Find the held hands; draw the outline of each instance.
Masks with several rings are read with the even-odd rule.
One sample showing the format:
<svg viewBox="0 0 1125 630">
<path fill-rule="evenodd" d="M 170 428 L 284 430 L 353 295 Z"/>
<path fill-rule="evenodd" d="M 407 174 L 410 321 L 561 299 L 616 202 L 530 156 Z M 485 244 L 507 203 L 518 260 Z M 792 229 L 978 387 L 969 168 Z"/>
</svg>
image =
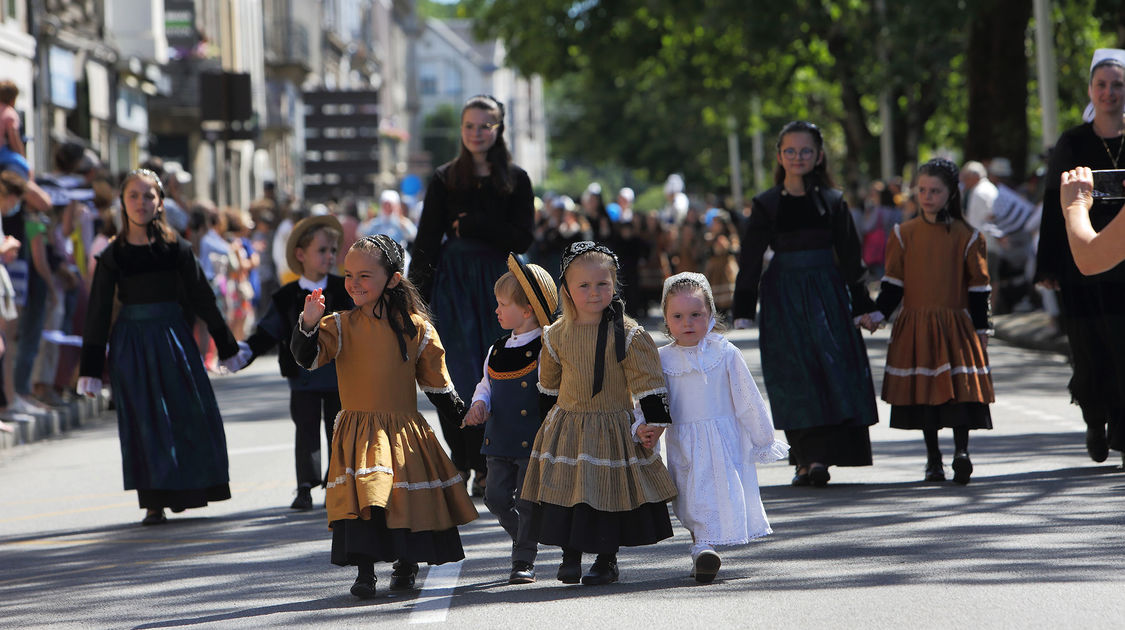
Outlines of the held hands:
<svg viewBox="0 0 1125 630">
<path fill-rule="evenodd" d="M 249 363 L 253 356 L 252 350 L 245 341 L 238 341 L 239 352 L 231 357 L 224 359 L 219 363 L 229 372 L 236 372 L 242 369 Z"/>
<path fill-rule="evenodd" d="M 858 319 L 857 325 L 869 331 L 869 333 L 874 333 L 884 321 L 884 315 L 879 311 L 873 311 L 860 316 Z"/>
<path fill-rule="evenodd" d="M 664 430 L 664 427 L 655 426 L 651 426 L 647 424 L 642 424 L 636 429 L 636 434 L 643 446 L 650 449 L 654 448 L 658 439 L 660 438 Z"/>
<path fill-rule="evenodd" d="M 324 313 L 326 308 L 326 303 L 323 294 L 323 289 L 314 289 L 305 299 L 305 304 L 302 312 L 300 325 L 302 330 L 307 332 L 312 330 L 316 327 Z"/>
<path fill-rule="evenodd" d="M 87 377 L 83 376 L 78 379 L 76 390 L 79 396 L 95 397 L 102 391 L 102 383 L 101 379 L 93 377 Z"/>
<path fill-rule="evenodd" d="M 477 426 L 485 423 L 489 419 L 490 414 L 485 404 L 481 399 L 472 404 L 464 419 L 463 426 Z"/>
</svg>

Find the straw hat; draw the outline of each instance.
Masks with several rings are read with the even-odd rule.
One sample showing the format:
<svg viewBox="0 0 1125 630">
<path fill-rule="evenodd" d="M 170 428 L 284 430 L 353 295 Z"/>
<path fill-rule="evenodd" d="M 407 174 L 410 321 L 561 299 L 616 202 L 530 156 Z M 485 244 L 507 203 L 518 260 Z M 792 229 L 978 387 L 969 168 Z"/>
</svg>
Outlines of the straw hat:
<svg viewBox="0 0 1125 630">
<path fill-rule="evenodd" d="M 286 260 L 290 270 L 299 275 L 303 275 L 303 264 L 297 260 L 295 252 L 298 243 L 305 234 L 322 227 L 329 227 L 335 229 L 339 235 L 337 243 L 338 249 L 342 248 L 343 230 L 342 226 L 336 217 L 330 214 L 324 214 L 305 218 L 298 222 L 291 230 L 286 243 Z"/>
<path fill-rule="evenodd" d="M 513 254 L 509 254 L 507 261 L 508 268 L 518 281 L 540 325 L 546 326 L 552 323 L 558 306 L 558 299 L 556 286 L 552 277 L 543 267 L 533 264 L 526 264 L 521 261 Z"/>
</svg>

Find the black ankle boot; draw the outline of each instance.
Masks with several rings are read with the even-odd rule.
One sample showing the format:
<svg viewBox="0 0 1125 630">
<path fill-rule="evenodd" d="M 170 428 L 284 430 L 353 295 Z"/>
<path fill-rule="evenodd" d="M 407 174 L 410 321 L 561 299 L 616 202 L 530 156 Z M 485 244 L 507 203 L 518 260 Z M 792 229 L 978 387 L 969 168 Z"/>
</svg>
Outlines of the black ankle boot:
<svg viewBox="0 0 1125 630">
<path fill-rule="evenodd" d="M 959 451 L 955 454 L 952 466 L 954 474 L 953 482 L 964 485 L 969 483 L 971 475 L 973 471 L 973 467 L 967 451 Z"/>
<path fill-rule="evenodd" d="M 374 573 L 373 563 L 359 566 L 357 577 L 350 590 L 351 594 L 361 599 L 370 599 L 376 597 L 376 583 L 377 579 Z"/>
<path fill-rule="evenodd" d="M 581 581 L 585 585 L 603 585 L 618 581 L 619 575 L 619 571 L 616 558 L 616 554 L 599 554 L 587 574 L 583 576 Z"/>
<path fill-rule="evenodd" d="M 932 455 L 928 457 L 925 472 L 924 480 L 928 482 L 938 482 L 945 481 L 946 477 L 944 471 L 942 458 L 939 453 L 936 457 Z"/>
<path fill-rule="evenodd" d="M 582 569 L 581 565 L 582 555 L 581 551 L 576 551 L 564 549 L 562 561 L 557 572 L 557 579 L 566 584 L 576 584 L 580 582 L 582 577 Z"/>
<path fill-rule="evenodd" d="M 415 588 L 415 582 L 419 567 L 417 563 L 403 560 L 399 560 L 394 563 L 390 586 L 390 590 L 410 590 Z"/>
</svg>

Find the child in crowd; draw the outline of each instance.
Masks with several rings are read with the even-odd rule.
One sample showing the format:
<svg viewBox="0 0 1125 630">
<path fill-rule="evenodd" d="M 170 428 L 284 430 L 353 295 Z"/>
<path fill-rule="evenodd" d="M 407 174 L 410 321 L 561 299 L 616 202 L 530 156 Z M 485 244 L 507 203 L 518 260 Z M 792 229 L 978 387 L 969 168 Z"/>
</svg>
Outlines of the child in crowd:
<svg viewBox="0 0 1125 630">
<path fill-rule="evenodd" d="M 295 426 L 295 459 L 297 483 L 297 494 L 290 507 L 297 510 L 309 510 L 313 507 L 311 487 L 326 485 L 320 455 L 320 428 L 323 422 L 327 444 L 331 444 L 333 423 L 341 407 L 335 366 L 331 361 L 310 372 L 297 365 L 289 348 L 289 338 L 304 308 L 305 297 L 314 290 L 321 290 L 328 312 L 346 311 L 354 307 L 345 287 L 343 278 L 330 272 L 335 269 L 343 231 L 340 223 L 332 214 L 304 218 L 294 226 L 287 240 L 286 256 L 290 269 L 301 275 L 297 280 L 286 284 L 274 293 L 267 311 L 248 340 L 252 353 L 247 362 L 277 346 L 281 375 L 287 379 L 290 390 L 290 413 Z"/>
<path fill-rule="evenodd" d="M 519 584 L 535 582 L 534 562 L 537 554 L 537 545 L 529 532 L 531 504 L 518 498 L 529 462 L 531 446 L 540 425 L 537 387 L 542 327 L 552 324 L 557 306 L 557 295 L 554 280 L 546 270 L 535 264 L 525 264 L 513 255 L 508 256 L 508 271 L 498 279 L 494 288 L 497 304 L 496 314 L 501 327 L 512 332 L 495 342 L 485 360 L 484 375 L 477 387 L 464 424 L 473 426 L 487 422 L 481 452 L 487 457 L 485 504 L 513 540 L 512 562 L 509 584 Z"/>
<path fill-rule="evenodd" d="M 413 589 L 419 562 L 440 564 L 465 558 L 457 527 L 478 517 L 461 478 L 426 421 L 418 411 L 415 384 L 420 386 L 440 413 L 460 424 L 465 407 L 452 386 L 445 362 L 445 353 L 416 289 L 403 275 L 404 250 L 385 234 L 362 238 L 352 245 L 345 258 L 345 286 L 356 307 L 350 311 L 324 316 L 326 301 L 323 289 L 315 289 L 306 298 L 302 315 L 292 334 L 291 347 L 297 363 L 310 370 L 335 360 L 342 408 L 335 421 L 331 450 L 326 505 L 333 535 L 331 561 L 339 566 L 358 565 L 358 575 L 350 593 L 360 598 L 375 597 L 374 562 L 396 562 L 390 585 L 391 590 Z"/>
<path fill-rule="evenodd" d="M 936 158 L 919 167 L 915 196 L 922 212 L 918 216 L 895 227 L 887 245 L 885 274 L 877 302 L 878 313 L 863 316 L 860 323 L 872 331 L 902 303 L 902 310 L 895 321 L 887 353 L 882 398 L 892 405 L 890 424 L 891 428 L 923 430 L 928 455 L 924 480 L 942 481 L 946 480 L 938 438 L 938 429 L 953 428 L 954 438 L 953 482 L 968 484 L 973 468 L 968 451 L 968 430 L 993 428 L 988 404 L 995 400 L 986 351 L 988 335 L 990 286 L 984 238 L 963 220 L 957 165 L 946 159 Z"/>
<path fill-rule="evenodd" d="M 717 325 L 712 290 L 705 276 L 687 271 L 666 279 L 661 300 L 667 331 L 674 342 L 659 349 L 662 368 L 668 383 L 672 425 L 667 434 L 667 466 L 679 492 L 672 509 L 692 535 L 693 578 L 702 583 L 713 582 L 721 564 L 715 545 L 740 545 L 771 533 L 759 492 L 755 465 L 787 458 L 789 445 L 775 439 L 772 420 L 740 350 L 715 331 Z M 646 447 L 655 447 L 655 428 L 638 428 L 638 436 Z"/>
<path fill-rule="evenodd" d="M 668 426 L 667 391 L 654 342 L 644 329 L 623 315 L 624 306 L 616 296 L 618 263 L 616 256 L 608 247 L 582 240 L 567 247 L 561 261 L 562 317 L 544 331 L 538 383 L 544 420 L 535 440 L 521 498 L 533 502 L 531 532 L 538 542 L 563 547 L 563 558 L 556 577 L 564 583 L 605 584 L 619 580 L 616 552 L 620 546 L 650 545 L 673 535 L 666 503 L 676 496 L 675 485 L 657 454 L 632 440 L 633 398 L 638 399 L 651 426 Z M 587 575 L 582 575 L 581 556 L 583 552 L 598 554 Z"/>
<path fill-rule="evenodd" d="M 177 512 L 230 498 L 228 458 L 221 414 L 185 315 L 187 306 L 205 322 L 228 369 L 241 348 L 220 315 L 215 297 L 188 242 L 177 236 L 163 221 L 164 192 L 161 181 L 154 172 L 139 168 L 126 175 L 121 190 L 124 230 L 100 253 L 91 286 L 84 331 L 78 393 L 93 396 L 101 391 L 103 369 L 107 362 L 120 435 L 125 489 L 137 489 L 139 505 L 148 511 L 141 524 L 156 525 L 166 522 L 165 507 Z"/>
</svg>

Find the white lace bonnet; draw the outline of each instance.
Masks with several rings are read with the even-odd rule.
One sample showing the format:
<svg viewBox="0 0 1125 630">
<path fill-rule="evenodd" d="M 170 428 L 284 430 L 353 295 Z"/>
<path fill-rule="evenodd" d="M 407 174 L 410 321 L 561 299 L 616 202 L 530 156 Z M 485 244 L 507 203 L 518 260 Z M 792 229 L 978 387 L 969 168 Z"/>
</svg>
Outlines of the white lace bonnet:
<svg viewBox="0 0 1125 630">
<path fill-rule="evenodd" d="M 706 298 L 712 316 L 716 315 L 716 310 L 712 290 L 708 281 L 704 275 L 696 272 L 682 272 L 669 277 L 664 281 L 661 300 L 661 307 L 662 313 L 666 308 L 666 303 L 669 292 L 674 285 L 681 284 L 690 284 L 699 287 L 703 292 Z"/>
</svg>

